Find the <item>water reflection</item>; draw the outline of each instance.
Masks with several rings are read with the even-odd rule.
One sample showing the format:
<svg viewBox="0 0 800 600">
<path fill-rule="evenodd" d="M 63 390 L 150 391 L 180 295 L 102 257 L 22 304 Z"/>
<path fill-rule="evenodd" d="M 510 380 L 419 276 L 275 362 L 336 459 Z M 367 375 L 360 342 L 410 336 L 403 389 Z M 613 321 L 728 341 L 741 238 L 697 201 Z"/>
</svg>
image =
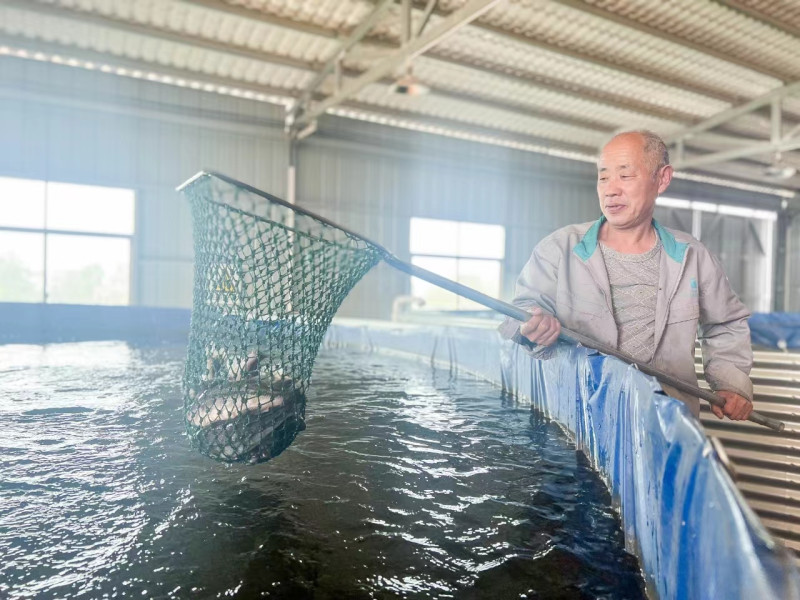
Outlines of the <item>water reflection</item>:
<svg viewBox="0 0 800 600">
<path fill-rule="evenodd" d="M 180 388 L 182 350 L 88 343 L 46 347 L 0 347 L 0 458 L 4 474 L 0 492 L 0 598 L 112 597 L 359 598 L 644 598 L 636 561 L 622 550 L 622 536 L 604 487 L 555 425 L 501 397 L 498 389 L 468 378 L 435 377 L 426 366 L 373 355 L 321 354 L 307 404 L 307 427 L 279 457 L 258 466 L 219 464 L 192 451 L 184 435 Z"/>
</svg>

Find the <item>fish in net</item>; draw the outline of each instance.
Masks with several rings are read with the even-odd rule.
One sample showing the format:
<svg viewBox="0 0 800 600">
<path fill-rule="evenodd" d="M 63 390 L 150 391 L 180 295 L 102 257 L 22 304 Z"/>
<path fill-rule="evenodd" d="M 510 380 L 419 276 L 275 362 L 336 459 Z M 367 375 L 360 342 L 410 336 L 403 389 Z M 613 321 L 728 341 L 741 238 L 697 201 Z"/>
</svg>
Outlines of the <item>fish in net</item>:
<svg viewBox="0 0 800 600">
<path fill-rule="evenodd" d="M 183 383 L 185 427 L 193 446 L 210 457 L 227 462 L 257 462 L 270 459 L 284 450 L 305 427 L 306 394 L 319 346 L 336 310 L 354 285 L 385 255 L 381 248 L 322 219 L 270 195 L 218 174 L 200 173 L 180 188 L 190 202 L 194 236 L 195 264 L 192 319 Z"/>
</svg>

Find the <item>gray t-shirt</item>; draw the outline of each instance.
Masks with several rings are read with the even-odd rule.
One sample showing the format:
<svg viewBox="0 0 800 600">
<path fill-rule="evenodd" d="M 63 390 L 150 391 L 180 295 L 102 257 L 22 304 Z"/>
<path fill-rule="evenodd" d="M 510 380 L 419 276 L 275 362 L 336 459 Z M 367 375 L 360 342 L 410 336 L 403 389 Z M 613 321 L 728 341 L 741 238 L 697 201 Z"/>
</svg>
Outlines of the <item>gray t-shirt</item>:
<svg viewBox="0 0 800 600">
<path fill-rule="evenodd" d="M 618 349 L 644 362 L 651 361 L 655 352 L 654 341 L 656 303 L 659 281 L 660 258 L 662 246 L 659 238 L 651 250 L 642 254 L 625 254 L 600 244 L 610 283 L 614 316 L 618 331 Z"/>
</svg>

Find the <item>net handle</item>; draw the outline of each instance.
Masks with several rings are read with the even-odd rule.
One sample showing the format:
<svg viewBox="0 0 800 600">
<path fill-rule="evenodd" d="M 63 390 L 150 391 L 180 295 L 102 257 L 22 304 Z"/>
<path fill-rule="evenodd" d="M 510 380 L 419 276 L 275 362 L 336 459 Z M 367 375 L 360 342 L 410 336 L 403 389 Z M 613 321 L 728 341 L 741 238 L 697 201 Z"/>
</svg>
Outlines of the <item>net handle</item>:
<svg viewBox="0 0 800 600">
<path fill-rule="evenodd" d="M 662 382 L 678 390 L 703 399 L 721 408 L 725 406 L 725 401 L 713 392 L 685 382 L 661 370 L 639 362 L 631 356 L 617 349 L 576 332 L 562 327 L 560 337 L 569 341 L 617 358 L 628 364 L 632 365 L 642 372 L 655 377 Z M 399 270 L 474 301 L 518 321 L 524 322 L 531 318 L 531 314 L 520 308 L 494 298 L 417 266 L 402 261 L 389 254 L 385 259 L 387 263 Z M 784 430 L 785 424 L 781 421 L 753 411 L 747 420 L 780 432 Z"/>
<path fill-rule="evenodd" d="M 199 172 L 175 189 L 182 191 L 204 177 L 213 177 L 236 187 L 242 188 L 255 195 L 326 224 L 373 246 L 383 254 L 383 259 L 392 267 L 483 305 L 513 319 L 524 322 L 532 316 L 527 311 L 482 293 L 422 268 L 400 260 L 380 244 L 312 212 L 237 180 L 217 172 L 205 170 Z M 705 390 L 676 378 L 666 372 L 639 362 L 629 355 L 577 332 L 562 327 L 561 338 L 615 357 L 645 373 L 680 391 L 705 400 L 711 404 L 721 408 L 726 402 L 710 390 Z M 784 430 L 785 424 L 779 420 L 762 415 L 754 411 L 747 420 L 780 432 Z"/>
</svg>

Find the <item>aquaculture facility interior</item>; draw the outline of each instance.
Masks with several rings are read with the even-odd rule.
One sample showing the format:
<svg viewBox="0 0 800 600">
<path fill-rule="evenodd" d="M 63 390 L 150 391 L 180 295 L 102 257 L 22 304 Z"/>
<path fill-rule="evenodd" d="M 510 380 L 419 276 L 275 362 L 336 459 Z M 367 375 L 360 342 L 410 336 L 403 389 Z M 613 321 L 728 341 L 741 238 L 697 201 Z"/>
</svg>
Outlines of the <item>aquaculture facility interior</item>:
<svg viewBox="0 0 800 600">
<path fill-rule="evenodd" d="M 660 600 L 800 600 L 800 1 L 770 0 L 0 0 L 0 599 L 145 598 Z"/>
</svg>

